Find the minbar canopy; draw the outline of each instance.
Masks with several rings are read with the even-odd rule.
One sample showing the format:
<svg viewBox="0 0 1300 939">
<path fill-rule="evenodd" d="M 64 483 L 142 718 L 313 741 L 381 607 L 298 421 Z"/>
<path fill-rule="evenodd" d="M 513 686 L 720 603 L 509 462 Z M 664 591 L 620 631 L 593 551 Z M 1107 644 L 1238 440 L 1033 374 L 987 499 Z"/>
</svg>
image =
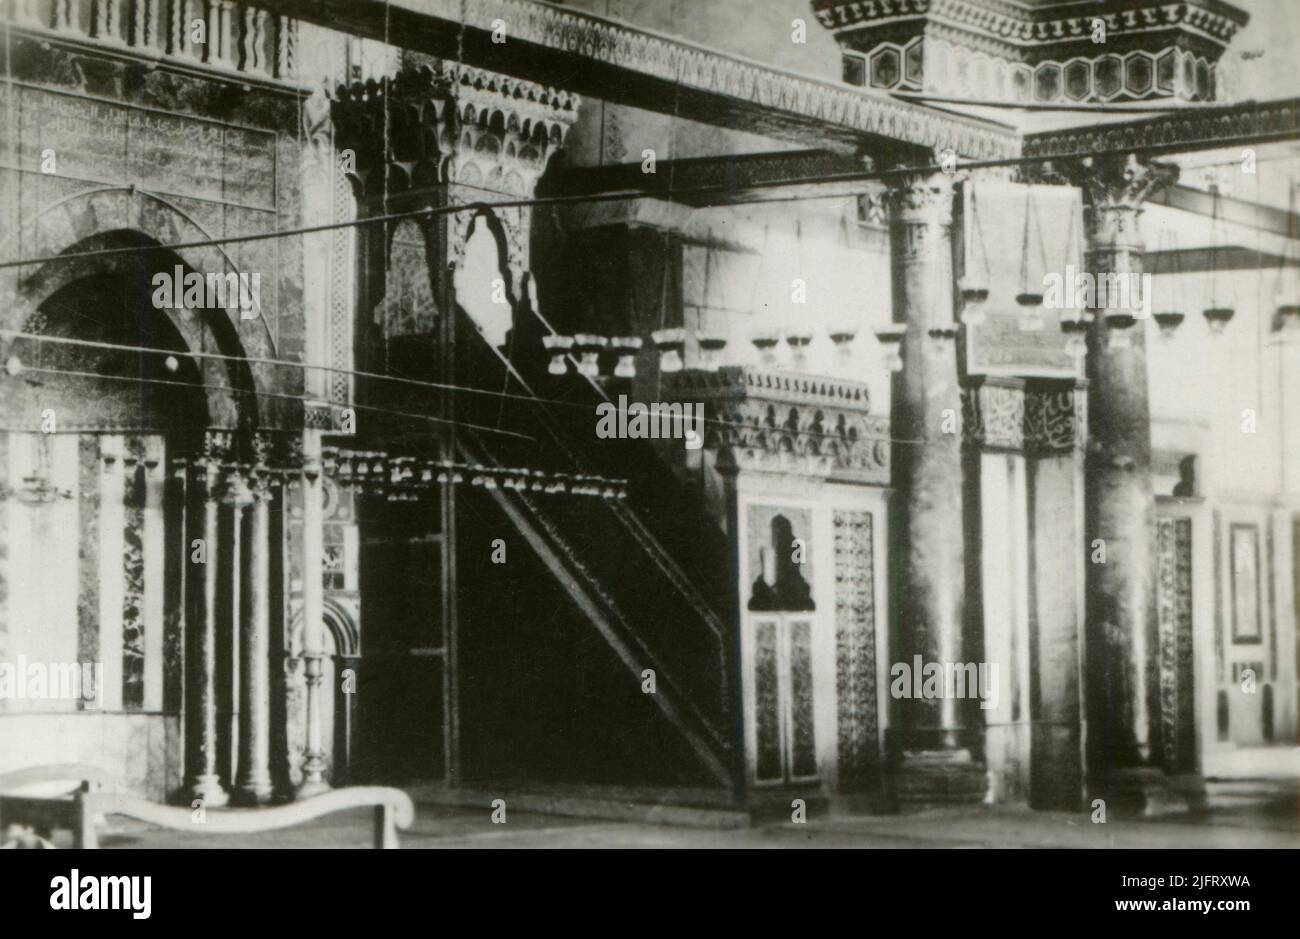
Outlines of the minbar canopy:
<svg viewBox="0 0 1300 939">
<path fill-rule="evenodd" d="M 919 156 L 947 148 L 972 159 L 995 159 L 1016 155 L 1019 141 L 1012 129 L 996 122 L 948 113 L 889 97 L 863 94 L 860 89 L 779 69 L 625 23 L 535 0 L 392 0 L 262 0 L 266 9 L 330 28 L 389 42 L 398 36 L 403 47 L 607 101 L 840 152 L 857 153 L 902 143 L 914 145 Z M 506 23 L 507 42 L 492 42 L 493 23 Z"/>
</svg>

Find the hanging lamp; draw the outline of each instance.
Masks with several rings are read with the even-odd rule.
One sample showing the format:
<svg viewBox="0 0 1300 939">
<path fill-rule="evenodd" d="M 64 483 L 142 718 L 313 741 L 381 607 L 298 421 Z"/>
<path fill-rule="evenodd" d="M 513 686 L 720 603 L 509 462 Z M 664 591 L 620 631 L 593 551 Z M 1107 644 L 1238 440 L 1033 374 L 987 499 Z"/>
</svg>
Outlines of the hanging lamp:
<svg viewBox="0 0 1300 939">
<path fill-rule="evenodd" d="M 770 239 L 770 224 L 765 222 L 764 229 L 762 250 L 759 257 L 759 270 L 755 275 L 751 293 L 750 310 L 759 321 L 753 327 L 750 334 L 750 340 L 759 354 L 761 363 L 770 368 L 776 364 L 776 347 L 780 340 L 780 330 L 770 323 L 770 312 L 759 318 L 755 310 L 755 303 L 758 287 L 766 274 L 765 265 Z"/>
<path fill-rule="evenodd" d="M 1094 318 L 1089 311 L 1077 305 L 1077 283 L 1063 284 L 1065 295 L 1058 320 L 1061 331 L 1066 337 L 1064 351 L 1078 364 L 1087 353 L 1087 332 Z M 1077 234 L 1081 224 L 1076 204 L 1072 199 L 1070 207 L 1069 227 L 1067 233 L 1067 241 L 1064 255 L 1067 269 L 1073 268 L 1074 255 Z M 1077 240 L 1081 244 L 1080 236 Z"/>
<path fill-rule="evenodd" d="M 1044 298 L 1041 282 L 1037 285 L 1031 284 L 1029 260 L 1031 233 L 1031 228 L 1036 235 L 1042 270 L 1046 272 L 1046 256 L 1041 227 L 1038 222 L 1032 184 L 1026 187 L 1024 234 L 1022 242 L 1020 280 L 1020 290 L 1015 300 L 1023 309 L 1018 324 L 1021 331 L 1037 331 L 1043 326 L 1041 309 Z"/>
<path fill-rule="evenodd" d="M 659 371 L 663 374 L 670 374 L 680 372 L 684 366 L 682 355 L 685 343 L 685 329 L 681 327 L 662 328 L 667 316 L 670 271 L 667 260 L 671 234 L 665 229 L 664 236 L 664 246 L 661 282 L 661 328 L 652 332 L 651 339 L 659 355 Z"/>
<path fill-rule="evenodd" d="M 891 322 L 888 326 L 877 327 L 874 331 L 877 338 L 884 350 L 884 364 L 891 373 L 898 373 L 903 369 L 902 344 L 906 331 L 905 324 Z"/>
<path fill-rule="evenodd" d="M 706 371 L 717 371 L 721 364 L 721 357 L 729 339 L 725 331 L 713 328 L 708 312 L 714 308 L 710 305 L 710 287 L 712 283 L 713 260 L 714 250 L 712 233 L 710 229 L 708 243 L 705 248 L 705 263 L 702 305 L 697 308 L 697 326 L 695 337 L 700 356 L 699 367 Z M 722 308 L 725 309 L 725 297 Z"/>
<path fill-rule="evenodd" d="M 1160 254 L 1169 256 L 1171 260 L 1173 283 L 1172 298 L 1175 302 L 1173 306 L 1154 313 L 1153 317 L 1159 327 L 1162 338 L 1168 340 L 1172 338 L 1185 318 L 1182 293 L 1183 289 L 1182 267 L 1176 234 L 1166 224 L 1160 231 Z"/>
<path fill-rule="evenodd" d="M 1221 195 L 1218 183 L 1214 182 L 1210 187 L 1212 199 L 1211 246 L 1211 266 L 1210 279 L 1211 297 L 1209 306 L 1202 312 L 1212 333 L 1222 334 L 1235 313 L 1234 305 L 1221 302 L 1218 293 L 1219 253 L 1221 204 Z"/>
<path fill-rule="evenodd" d="M 1275 296 L 1277 301 L 1275 327 L 1279 330 L 1292 330 L 1300 328 L 1300 293 L 1287 296 L 1285 289 L 1288 268 L 1300 268 L 1300 248 L 1297 244 L 1300 234 L 1296 229 L 1296 181 L 1293 176 L 1289 182 L 1288 205 L 1288 232 L 1281 262 L 1278 272 Z M 1293 280 L 1300 280 L 1299 274 Z"/>
<path fill-rule="evenodd" d="M 555 334 L 550 334 L 542 337 L 543 346 L 549 357 L 547 372 L 552 375 L 561 376 L 567 373 L 568 365 L 567 361 L 568 355 L 574 344 L 574 337 Z"/>
<path fill-rule="evenodd" d="M 836 361 L 841 365 L 846 365 L 851 360 L 853 351 L 853 342 L 859 330 L 859 320 L 846 312 L 838 312 L 831 315 L 827 323 L 826 330 L 834 348 Z M 847 213 L 840 212 L 839 247 L 848 255 L 852 250 L 848 227 Z"/>
<path fill-rule="evenodd" d="M 673 373 L 681 371 L 684 366 L 682 356 L 685 340 L 685 330 L 681 328 L 670 328 L 651 332 L 651 338 L 660 356 L 660 372 L 665 373 Z"/>
<path fill-rule="evenodd" d="M 812 329 L 805 314 L 801 319 L 797 306 L 792 299 L 791 321 L 784 331 L 786 342 L 789 348 L 788 364 L 794 369 L 803 369 L 806 365 L 806 350 L 812 339 Z M 798 266 L 798 280 L 807 291 L 806 269 L 801 219 L 795 218 L 796 253 Z"/>
<path fill-rule="evenodd" d="M 976 191 L 973 181 L 967 181 L 970 188 L 970 204 L 969 221 L 971 250 L 968 256 L 973 261 L 978 254 L 978 265 L 972 265 L 965 270 L 958 284 L 963 302 L 961 320 L 965 325 L 978 325 L 986 320 L 984 306 L 989 296 L 989 284 L 990 276 L 986 245 L 978 213 Z"/>
<path fill-rule="evenodd" d="M 636 374 L 636 357 L 643 345 L 643 339 L 638 336 L 611 337 L 609 341 L 609 347 L 617 359 L 613 372 L 613 377 L 627 379 L 634 378 Z"/>
<path fill-rule="evenodd" d="M 594 378 L 599 376 L 599 354 L 608 344 L 608 338 L 597 334 L 583 333 L 574 335 L 573 340 L 574 351 L 579 355 L 578 373 L 585 377 Z"/>
</svg>

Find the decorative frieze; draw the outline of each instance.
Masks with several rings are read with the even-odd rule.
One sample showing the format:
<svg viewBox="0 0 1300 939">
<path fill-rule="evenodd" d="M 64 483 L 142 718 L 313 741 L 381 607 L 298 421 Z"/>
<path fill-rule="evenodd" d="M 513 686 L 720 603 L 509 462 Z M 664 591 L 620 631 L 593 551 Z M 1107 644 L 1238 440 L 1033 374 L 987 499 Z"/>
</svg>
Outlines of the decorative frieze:
<svg viewBox="0 0 1300 939">
<path fill-rule="evenodd" d="M 1072 129 L 1025 134 L 1023 146 L 1026 157 L 1060 154 L 1086 154 L 1097 151 L 1171 152 L 1204 147 L 1212 142 L 1214 148 L 1230 148 L 1239 143 L 1259 144 L 1268 140 L 1290 139 L 1300 133 L 1300 98 L 1262 103 L 1253 102 L 1152 116 L 1098 126 L 1094 124 L 1080 125 Z"/>
<path fill-rule="evenodd" d="M 912 22 L 919 31 L 940 24 L 1012 49 L 1091 40 L 1094 19 L 1104 21 L 1108 37 L 1140 34 L 1156 30 L 1180 29 L 1225 46 L 1248 19 L 1247 14 L 1228 3 L 1203 0 L 1175 3 L 1152 0 L 1133 2 L 1128 9 L 1080 10 L 1077 3 L 1039 4 L 1033 5 L 995 0 L 813 0 L 812 7 L 823 26 L 839 36 Z"/>
<path fill-rule="evenodd" d="M 1217 67 L 1209 57 L 1172 46 L 1118 53 L 1107 50 L 1094 55 L 1039 59 L 1030 62 L 989 52 L 935 36 L 916 37 L 905 45 L 884 41 L 864 51 L 844 50 L 842 75 L 847 83 L 881 89 L 921 92 L 1006 103 L 1102 103 L 1164 99 L 1197 102 L 1215 99 Z"/>
<path fill-rule="evenodd" d="M 564 7 L 525 0 L 421 0 L 418 13 L 430 20 L 430 32 L 444 26 L 489 36 L 499 22 L 509 23 L 510 48 L 525 50 L 516 60 L 525 74 L 534 70 L 526 52 L 531 45 L 568 58 L 576 79 L 596 94 L 602 84 L 617 100 L 628 87 L 679 87 L 683 118 L 716 121 L 721 114 L 741 119 L 743 127 L 808 146 L 810 131 L 828 147 L 850 149 L 866 137 L 889 138 L 929 149 L 951 148 L 972 158 L 991 159 L 1015 154 L 1016 136 L 1005 127 L 901 101 L 866 96 L 841 84 L 778 69 L 649 30 Z M 368 32 L 377 37 L 382 33 L 382 5 L 371 2 Z M 670 105 L 664 113 L 677 113 Z"/>
<path fill-rule="evenodd" d="M 233 0 L 210 0 L 196 5 L 187 0 L 61 0 L 51 3 L 34 0 L 15 0 L 8 18 L 17 28 L 55 35 L 65 35 L 134 50 L 143 56 L 198 60 L 214 68 L 268 78 L 291 79 L 296 76 L 297 22 Z M 202 23 L 203 39 L 195 39 L 194 21 Z"/>
<path fill-rule="evenodd" d="M 365 451 L 328 447 L 322 450 L 321 469 L 327 478 L 352 491 L 385 496 L 392 501 L 406 501 L 436 494 L 440 485 L 467 485 L 487 490 L 512 489 L 521 492 L 595 497 L 607 499 L 623 499 L 626 495 L 626 480 L 598 476 L 549 472 L 535 469 L 450 462 L 390 454 L 382 451 Z"/>
<path fill-rule="evenodd" d="M 964 389 L 962 395 L 962 423 L 966 445 L 980 448 L 1008 450 L 1038 455 L 1069 452 L 1084 447 L 1086 440 L 1086 391 L 1071 381 L 1046 381 L 1029 383 L 1012 379 L 986 379 Z"/>
<path fill-rule="evenodd" d="M 890 434 L 888 418 L 871 414 L 868 387 L 862 382 L 728 365 L 715 371 L 686 370 L 664 378 L 664 395 L 671 400 L 705 403 L 705 449 L 717 450 L 720 464 L 742 470 L 791 473 L 887 485 L 890 480 Z"/>
</svg>

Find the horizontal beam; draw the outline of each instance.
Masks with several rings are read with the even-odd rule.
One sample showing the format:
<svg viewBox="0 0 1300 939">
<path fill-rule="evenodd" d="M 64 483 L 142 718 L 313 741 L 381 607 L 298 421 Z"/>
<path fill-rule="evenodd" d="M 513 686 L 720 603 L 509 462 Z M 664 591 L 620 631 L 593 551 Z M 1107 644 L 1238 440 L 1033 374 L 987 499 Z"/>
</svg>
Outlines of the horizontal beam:
<svg viewBox="0 0 1300 939">
<path fill-rule="evenodd" d="M 1145 252 L 1143 256 L 1143 272 L 1154 274 L 1178 274 L 1235 270 L 1256 270 L 1300 266 L 1296 259 L 1282 256 L 1275 253 L 1237 245 L 1227 245 L 1214 250 L 1205 247 L 1154 251 Z"/>
<path fill-rule="evenodd" d="M 1284 237 L 1300 238 L 1300 216 L 1285 209 L 1220 195 L 1217 200 L 1212 193 L 1186 186 L 1179 185 L 1160 190 L 1148 197 L 1148 201 L 1187 212 L 1213 218 L 1217 201 L 1219 218 L 1225 223 Z"/>
<path fill-rule="evenodd" d="M 634 190 L 692 206 L 716 205 L 762 197 L 787 196 L 806 188 L 824 191 L 831 187 L 842 189 L 845 195 L 855 195 L 881 188 L 883 183 L 871 181 L 823 182 L 824 178 L 863 173 L 866 169 L 861 161 L 842 154 L 816 150 L 792 150 L 774 152 L 658 161 L 652 174 L 643 172 L 641 163 L 614 164 L 596 167 L 571 167 L 554 171 L 541 195 L 587 195 Z M 714 191 L 689 192 L 706 188 Z"/>
<path fill-rule="evenodd" d="M 1020 141 L 1014 129 L 991 121 L 958 115 L 868 92 L 856 87 L 785 71 L 657 32 L 537 0 L 267 0 L 257 0 L 265 9 L 325 27 L 377 40 L 606 101 L 843 153 L 916 151 L 907 158 L 924 158 L 949 147 L 968 159 L 994 159 L 1017 155 Z M 495 23 L 504 24 L 504 41 L 492 42 Z"/>
<path fill-rule="evenodd" d="M 1249 101 L 1237 104 L 1172 111 L 1164 115 L 1114 123 L 1088 123 L 1065 129 L 1025 134 L 1022 153 L 1027 157 L 1046 157 L 1124 151 L 1158 154 L 1183 153 L 1259 144 L 1300 138 L 1300 97 L 1262 102 Z"/>
</svg>

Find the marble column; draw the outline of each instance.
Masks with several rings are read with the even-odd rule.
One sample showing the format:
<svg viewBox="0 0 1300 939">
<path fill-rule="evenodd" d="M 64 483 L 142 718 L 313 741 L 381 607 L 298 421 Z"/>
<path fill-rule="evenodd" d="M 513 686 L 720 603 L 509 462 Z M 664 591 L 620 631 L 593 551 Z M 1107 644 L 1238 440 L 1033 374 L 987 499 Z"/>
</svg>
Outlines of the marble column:
<svg viewBox="0 0 1300 939">
<path fill-rule="evenodd" d="M 322 560 L 323 552 L 323 501 L 320 430 L 306 429 L 303 434 L 302 517 L 303 582 L 302 599 L 303 624 L 302 647 L 306 685 L 306 746 L 304 752 L 303 777 L 297 791 L 298 798 L 309 797 L 331 788 L 323 775 L 326 766 L 323 733 L 322 694 L 324 641 Z"/>
<path fill-rule="evenodd" d="M 356 731 L 356 704 L 360 678 L 361 656 L 338 655 L 336 659 L 335 676 L 341 676 L 350 671 L 350 681 L 341 683 L 342 707 L 336 707 L 335 724 L 335 740 L 336 762 L 333 768 L 333 776 L 336 783 L 347 784 L 352 776 L 351 762 Z"/>
<path fill-rule="evenodd" d="M 219 556 L 219 512 L 222 493 L 218 455 L 210 449 L 191 467 L 190 491 L 194 494 L 187 543 L 190 576 L 186 577 L 187 593 L 186 766 L 186 799 L 201 800 L 206 807 L 218 807 L 227 804 L 228 795 L 221 782 L 218 770 L 217 599 Z"/>
<path fill-rule="evenodd" d="M 273 789 L 270 766 L 270 502 L 273 494 L 270 480 L 266 475 L 254 473 L 249 480 L 251 504 L 247 510 L 248 539 L 243 581 L 244 591 L 241 649 L 242 654 L 239 753 L 239 768 L 236 797 L 242 803 L 255 805 L 269 802 Z"/>
<path fill-rule="evenodd" d="M 218 672 L 221 677 L 221 695 L 218 706 L 221 772 L 232 785 L 238 776 L 241 727 L 242 648 L 243 624 L 245 613 L 242 601 L 244 580 L 244 538 L 243 519 L 246 507 L 251 500 L 242 472 L 233 471 L 228 474 L 223 499 L 223 521 L 226 525 L 223 541 L 222 575 L 225 588 L 221 595 L 221 612 L 225 619 L 225 631 L 219 630 L 219 641 L 226 645 L 224 661 L 219 653 Z"/>
<path fill-rule="evenodd" d="M 911 665 L 918 654 L 925 663 L 963 661 L 964 570 L 961 399 L 958 370 L 951 238 L 953 189 L 948 175 L 906 176 L 888 192 L 894 318 L 905 326 L 903 369 L 895 378 L 892 395 L 895 483 L 900 493 L 897 533 L 903 541 L 896 571 L 901 613 L 895 659 Z M 939 700 L 909 699 L 901 702 L 905 748 L 924 750 L 956 750 L 962 746 L 963 708 L 950 696 Z"/>
<path fill-rule="evenodd" d="M 1159 711 L 1158 652 L 1154 581 L 1154 540 L 1155 506 L 1151 475 L 1151 426 L 1145 329 L 1140 309 L 1118 309 L 1113 305 L 1090 309 L 1087 362 L 1089 443 L 1085 484 L 1088 602 L 1087 668 L 1088 688 L 1088 772 L 1097 795 L 1147 790 L 1158 757 Z M 1101 275 L 1141 276 L 1143 244 L 1139 226 L 1142 203 L 1157 187 L 1176 181 L 1176 168 L 1158 166 L 1131 154 L 1088 159 L 1076 168 L 1083 194 L 1085 229 L 1085 267 L 1099 285 Z"/>
</svg>

